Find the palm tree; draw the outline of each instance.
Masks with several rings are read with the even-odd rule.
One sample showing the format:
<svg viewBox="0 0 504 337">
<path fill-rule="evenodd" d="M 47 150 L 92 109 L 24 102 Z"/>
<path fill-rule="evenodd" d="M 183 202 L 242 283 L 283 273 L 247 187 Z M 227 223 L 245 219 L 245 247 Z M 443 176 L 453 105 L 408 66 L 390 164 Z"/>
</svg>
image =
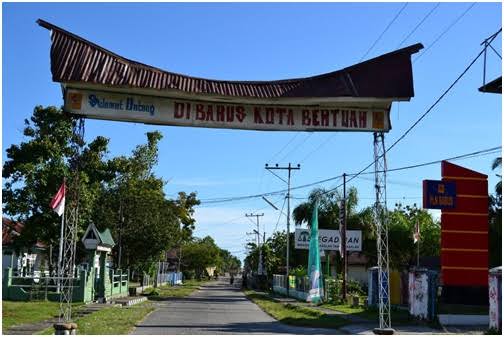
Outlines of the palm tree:
<svg viewBox="0 0 504 337">
<path fill-rule="evenodd" d="M 492 170 L 499 169 L 499 171 L 502 166 L 502 157 L 499 157 L 495 158 L 492 164 Z M 495 187 L 495 190 L 498 195 L 502 195 L 502 180 L 498 182 Z M 495 174 L 500 178 L 502 178 L 502 175 L 498 174 Z"/>
<path fill-rule="evenodd" d="M 319 199 L 319 229 L 335 229 L 339 228 L 339 223 L 340 203 L 343 198 L 337 191 L 327 191 L 323 189 L 315 189 L 311 191 L 307 201 L 298 205 L 293 211 L 293 218 L 296 226 L 299 226 L 303 223 L 307 223 L 309 228 L 314 205 L 316 200 Z M 355 212 L 357 205 L 357 189 L 353 187 L 348 191 L 346 205 L 348 218 L 355 214 Z"/>
</svg>

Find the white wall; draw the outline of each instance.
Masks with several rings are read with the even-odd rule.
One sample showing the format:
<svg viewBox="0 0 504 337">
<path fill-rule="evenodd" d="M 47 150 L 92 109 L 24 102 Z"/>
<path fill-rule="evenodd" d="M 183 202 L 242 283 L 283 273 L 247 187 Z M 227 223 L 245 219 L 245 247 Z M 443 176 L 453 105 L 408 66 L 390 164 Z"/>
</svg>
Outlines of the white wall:
<svg viewBox="0 0 504 337">
<path fill-rule="evenodd" d="M 358 265 L 350 266 L 349 264 L 348 269 L 348 279 L 354 280 L 358 282 L 362 285 L 367 285 L 368 280 L 367 277 L 367 271 L 365 266 Z"/>
</svg>

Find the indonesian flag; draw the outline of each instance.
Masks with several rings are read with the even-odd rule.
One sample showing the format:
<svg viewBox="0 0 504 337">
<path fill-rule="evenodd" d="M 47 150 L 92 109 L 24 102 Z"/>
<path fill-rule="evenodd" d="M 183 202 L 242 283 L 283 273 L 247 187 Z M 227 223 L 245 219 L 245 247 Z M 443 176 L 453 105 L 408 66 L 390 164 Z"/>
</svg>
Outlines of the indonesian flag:
<svg viewBox="0 0 504 337">
<path fill-rule="evenodd" d="M 65 206 L 65 199 L 66 189 L 65 182 L 63 182 L 63 183 L 60 187 L 57 193 L 52 199 L 50 205 L 51 208 L 60 216 L 62 216 L 64 212 Z"/>
<path fill-rule="evenodd" d="M 414 242 L 415 243 L 420 240 L 420 233 L 419 222 L 418 219 L 415 225 L 415 230 L 413 234 L 413 238 Z"/>
</svg>

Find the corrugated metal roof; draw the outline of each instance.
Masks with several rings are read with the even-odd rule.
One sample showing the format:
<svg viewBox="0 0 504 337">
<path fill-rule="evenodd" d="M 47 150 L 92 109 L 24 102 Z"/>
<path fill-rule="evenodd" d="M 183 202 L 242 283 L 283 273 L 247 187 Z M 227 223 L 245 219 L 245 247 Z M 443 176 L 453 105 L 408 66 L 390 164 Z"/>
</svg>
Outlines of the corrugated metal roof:
<svg viewBox="0 0 504 337">
<path fill-rule="evenodd" d="M 236 97 L 264 98 L 301 97 L 365 97 L 388 98 L 409 98 L 414 96 L 411 61 L 411 55 L 423 48 L 422 44 L 416 44 L 375 58 L 337 71 L 312 77 L 274 81 L 228 81 L 197 78 L 166 71 L 124 58 L 78 36 L 40 19 L 36 22 L 41 26 L 52 31 L 51 38 L 51 68 L 53 81 L 64 83 L 88 83 L 120 87 L 142 88 L 160 90 L 176 90 L 188 93 Z"/>
<path fill-rule="evenodd" d="M 481 87 L 479 89 L 480 92 L 493 93 L 502 94 L 502 77 L 499 77 L 494 80 L 488 83 L 487 83 Z"/>
</svg>

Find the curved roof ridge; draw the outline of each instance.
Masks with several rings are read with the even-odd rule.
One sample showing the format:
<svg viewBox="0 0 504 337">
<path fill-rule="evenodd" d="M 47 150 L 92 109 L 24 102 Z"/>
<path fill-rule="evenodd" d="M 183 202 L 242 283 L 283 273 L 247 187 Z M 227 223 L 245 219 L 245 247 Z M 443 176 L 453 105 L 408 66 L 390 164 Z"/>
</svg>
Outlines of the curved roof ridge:
<svg viewBox="0 0 504 337">
<path fill-rule="evenodd" d="M 101 84 L 111 86 L 146 88 L 160 90 L 179 90 L 184 92 L 230 96 L 266 98 L 293 97 L 337 97 L 341 96 L 362 97 L 413 97 L 413 92 L 410 56 L 424 47 L 420 44 L 415 44 L 333 72 L 325 73 L 307 77 L 267 81 L 252 81 L 220 80 L 195 77 L 168 71 L 126 58 L 46 21 L 39 19 L 37 24 L 58 34 L 52 34 L 51 59 L 51 68 L 54 81 L 66 83 L 74 82 Z M 369 79 L 374 77 L 375 81 Z"/>
</svg>

